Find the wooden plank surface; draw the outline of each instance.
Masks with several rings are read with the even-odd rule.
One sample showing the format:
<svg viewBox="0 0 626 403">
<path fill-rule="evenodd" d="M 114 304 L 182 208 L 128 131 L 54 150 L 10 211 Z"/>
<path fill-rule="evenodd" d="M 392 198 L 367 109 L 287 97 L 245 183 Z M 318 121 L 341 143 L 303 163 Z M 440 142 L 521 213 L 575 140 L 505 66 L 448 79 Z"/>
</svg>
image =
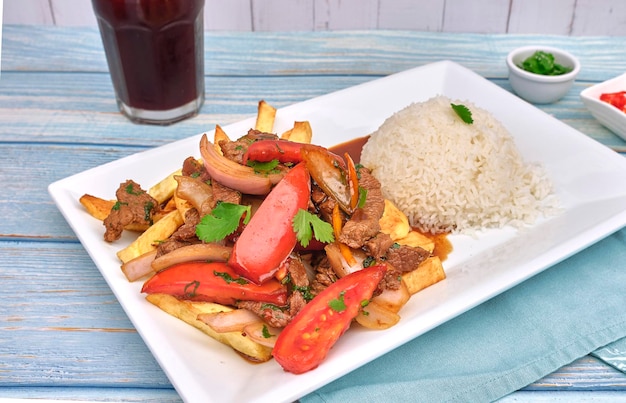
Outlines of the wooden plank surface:
<svg viewBox="0 0 626 403">
<path fill-rule="evenodd" d="M 624 4 L 623 0 L 552 0 L 548 1 L 524 0 L 502 1 L 498 0 L 266 0 L 205 0 L 205 30 L 247 31 L 276 31 L 291 30 L 295 31 L 369 29 L 410 29 L 420 31 L 490 33 L 524 33 L 574 35 L 626 35 Z M 89 0 L 6 0 L 5 5 L 5 24 L 37 24 L 63 26 L 97 26 Z"/>
<path fill-rule="evenodd" d="M 4 33 L 2 73 L 0 80 L 0 187 L 3 191 L 0 201 L 0 275 L 3 285 L 0 294 L 0 397 L 78 399 L 100 401 L 181 401 L 117 302 L 106 283 L 47 194 L 47 185 L 58 179 L 146 149 L 212 129 L 216 123 L 227 124 L 255 114 L 257 100 L 263 98 L 280 107 L 446 57 L 468 66 L 502 87 L 510 90 L 502 57 L 508 49 L 534 40 L 560 44 L 573 50 L 588 64 L 576 86 L 562 102 L 541 108 L 606 145 L 625 146 L 625 142 L 602 127 L 584 110 L 577 94 L 588 85 L 622 72 L 626 38 L 584 38 L 574 41 L 561 37 L 466 35 L 400 32 L 324 32 L 304 34 L 270 33 L 207 33 L 206 102 L 199 117 L 168 127 L 132 125 L 117 112 L 97 29 L 22 27 L 7 26 Z M 626 376 L 589 355 L 528 386 L 516 396 L 527 401 L 541 401 L 555 391 L 568 391 L 573 399 L 585 396 L 593 401 L 608 401 L 614 391 L 626 391 Z M 591 389 L 604 392 L 590 396 L 586 394 Z M 460 43 L 456 51 L 445 45 Z M 276 52 L 276 43 L 288 51 Z"/>
</svg>

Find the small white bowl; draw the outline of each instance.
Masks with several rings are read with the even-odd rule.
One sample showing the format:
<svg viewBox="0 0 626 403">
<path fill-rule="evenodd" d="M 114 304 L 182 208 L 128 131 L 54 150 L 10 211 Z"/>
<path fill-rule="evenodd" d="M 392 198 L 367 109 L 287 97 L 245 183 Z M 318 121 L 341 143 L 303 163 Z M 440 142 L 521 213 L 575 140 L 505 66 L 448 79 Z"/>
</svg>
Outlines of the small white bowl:
<svg viewBox="0 0 626 403">
<path fill-rule="evenodd" d="M 515 93 L 522 98 L 532 103 L 541 104 L 553 103 L 557 101 L 567 94 L 580 70 L 580 64 L 577 58 L 571 54 L 563 50 L 546 46 L 526 46 L 515 49 L 509 53 L 506 60 L 509 71 L 509 81 Z M 520 66 L 524 60 L 533 55 L 537 51 L 543 51 L 547 53 L 551 53 L 555 58 L 555 62 L 565 67 L 571 68 L 570 72 L 560 75 L 551 76 L 532 73 L 524 70 Z"/>
<path fill-rule="evenodd" d="M 625 140 L 626 140 L 626 113 L 620 110 L 614 106 L 600 100 L 601 93 L 612 93 L 622 91 L 626 91 L 626 73 L 619 76 L 587 88 L 580 93 L 580 97 L 584 104 L 595 118 L 603 125 Z"/>
</svg>

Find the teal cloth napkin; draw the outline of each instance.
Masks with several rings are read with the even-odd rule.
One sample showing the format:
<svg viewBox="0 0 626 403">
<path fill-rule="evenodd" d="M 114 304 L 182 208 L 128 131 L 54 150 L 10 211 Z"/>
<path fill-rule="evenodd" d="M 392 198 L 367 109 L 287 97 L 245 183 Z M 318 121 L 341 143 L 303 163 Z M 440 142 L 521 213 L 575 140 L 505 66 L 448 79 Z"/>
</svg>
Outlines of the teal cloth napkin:
<svg viewBox="0 0 626 403">
<path fill-rule="evenodd" d="M 382 401 L 407 402 L 480 402 L 496 400 L 537 380 L 580 357 L 626 336 L 626 232 L 625 228 L 504 293 L 484 303 L 301 399 L 302 403 L 325 402 L 378 402 Z"/>
</svg>

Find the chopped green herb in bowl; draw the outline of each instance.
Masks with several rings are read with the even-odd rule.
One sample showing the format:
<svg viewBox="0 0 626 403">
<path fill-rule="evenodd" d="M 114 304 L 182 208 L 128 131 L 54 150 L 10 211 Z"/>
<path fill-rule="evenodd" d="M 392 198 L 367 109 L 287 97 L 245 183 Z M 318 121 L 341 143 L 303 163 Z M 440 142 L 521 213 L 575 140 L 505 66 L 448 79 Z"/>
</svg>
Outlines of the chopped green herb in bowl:
<svg viewBox="0 0 626 403">
<path fill-rule="evenodd" d="M 535 51 L 535 53 L 523 61 L 523 62 L 518 66 L 526 71 L 536 74 L 553 76 L 554 75 L 561 75 L 572 71 L 572 68 L 564 66 L 555 62 L 555 58 L 552 53 L 541 51 Z"/>
</svg>

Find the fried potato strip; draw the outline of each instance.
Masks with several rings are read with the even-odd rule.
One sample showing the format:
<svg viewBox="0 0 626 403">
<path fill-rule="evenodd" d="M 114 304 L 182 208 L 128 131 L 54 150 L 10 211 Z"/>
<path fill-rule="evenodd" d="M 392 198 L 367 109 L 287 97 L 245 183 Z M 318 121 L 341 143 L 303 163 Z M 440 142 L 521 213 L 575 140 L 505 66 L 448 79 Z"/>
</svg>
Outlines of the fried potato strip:
<svg viewBox="0 0 626 403">
<path fill-rule="evenodd" d="M 212 328 L 203 322 L 197 319 L 198 315 L 206 313 L 211 313 L 227 311 L 231 311 L 233 309 L 219 304 L 207 302 L 196 302 L 181 300 L 166 294 L 151 294 L 146 296 L 147 300 L 169 314 L 195 327 L 219 342 L 231 347 L 237 351 L 255 361 L 262 362 L 268 361 L 271 357 L 271 348 L 259 344 L 253 341 L 240 331 L 233 332 L 219 333 L 215 332 Z"/>
</svg>

